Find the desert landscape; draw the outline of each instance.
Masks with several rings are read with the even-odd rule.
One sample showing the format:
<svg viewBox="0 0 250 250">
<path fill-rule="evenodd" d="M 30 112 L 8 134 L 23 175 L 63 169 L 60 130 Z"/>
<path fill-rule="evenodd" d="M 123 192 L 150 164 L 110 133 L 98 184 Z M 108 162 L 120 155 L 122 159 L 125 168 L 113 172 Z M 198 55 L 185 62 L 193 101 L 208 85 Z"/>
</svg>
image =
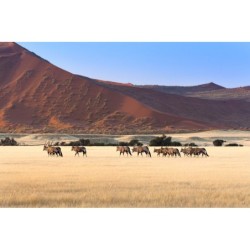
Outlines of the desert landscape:
<svg viewBox="0 0 250 250">
<path fill-rule="evenodd" d="M 96 79 L 71 73 L 60 68 L 16 43 L 4 42 L 0 44 L 0 137 L 1 143 L 4 138 L 15 138 L 17 146 L 0 146 L 0 207 L 250 207 L 250 173 L 248 159 L 250 144 L 250 86 L 227 88 L 213 82 L 190 86 L 140 85 Z M 192 143 L 206 148 L 210 157 L 193 156 L 185 157 L 159 157 L 154 153 L 154 147 L 150 147 L 152 157 L 130 156 L 119 156 L 114 145 L 136 139 L 146 146 L 153 138 L 164 134 L 171 137 L 173 142 L 179 142 L 183 145 Z M 93 142 L 92 146 L 87 145 L 87 157 L 76 156 L 67 143 L 85 138 Z M 64 157 L 48 156 L 42 146 L 48 141 L 60 146 Z M 212 142 L 217 139 L 225 140 L 227 144 L 240 144 L 244 147 L 215 147 Z M 109 146 L 96 146 L 99 142 Z"/>
<path fill-rule="evenodd" d="M 100 80 L 70 73 L 56 66 L 32 52 L 15 43 L 0 43 L 0 132 L 5 133 L 55 133 L 78 134 L 107 134 L 111 135 L 118 134 L 151 134 L 185 132 L 191 132 L 228 129 L 239 130 L 250 130 L 250 118 L 249 103 L 250 95 L 249 86 L 238 88 L 226 88 L 212 82 L 193 86 L 170 86 L 148 85 L 137 85 L 130 83 L 123 83 Z"/>
<path fill-rule="evenodd" d="M 131 156 L 120 156 L 115 147 L 87 147 L 87 157 L 75 156 L 70 147 L 62 147 L 63 157 L 48 156 L 42 145 L 38 146 L 32 146 L 0 147 L 0 207 L 138 207 L 142 208 L 151 207 L 250 207 L 250 181 L 249 154 L 249 145 L 242 147 L 218 147 L 210 146 L 206 147 L 209 157 L 181 157 L 157 157 L 153 147 L 149 147 L 153 157 L 139 156 L 135 153 Z M 228 132 L 226 137 L 242 142 L 248 141 L 247 132 Z M 219 131 L 213 133 L 207 131 L 207 137 L 215 137 Z M 182 134 L 182 138 L 191 138 L 192 134 Z"/>
</svg>

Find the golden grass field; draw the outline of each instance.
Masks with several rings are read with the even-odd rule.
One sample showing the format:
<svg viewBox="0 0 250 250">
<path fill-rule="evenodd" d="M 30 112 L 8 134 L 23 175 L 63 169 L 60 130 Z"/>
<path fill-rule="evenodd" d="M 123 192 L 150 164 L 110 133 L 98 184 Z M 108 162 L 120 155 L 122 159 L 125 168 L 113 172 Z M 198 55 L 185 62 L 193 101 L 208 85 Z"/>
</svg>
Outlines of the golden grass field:
<svg viewBox="0 0 250 250">
<path fill-rule="evenodd" d="M 184 157 L 180 158 L 157 157 L 151 148 L 152 158 L 136 156 L 135 152 L 132 157 L 120 156 L 115 147 L 87 147 L 89 157 L 75 156 L 70 147 L 62 147 L 64 157 L 48 157 L 42 146 L 29 146 L 9 147 L 0 147 L 0 207 L 134 207 L 215 207 L 250 207 L 250 180 L 249 147 L 207 147 L 209 158 Z"/>
</svg>

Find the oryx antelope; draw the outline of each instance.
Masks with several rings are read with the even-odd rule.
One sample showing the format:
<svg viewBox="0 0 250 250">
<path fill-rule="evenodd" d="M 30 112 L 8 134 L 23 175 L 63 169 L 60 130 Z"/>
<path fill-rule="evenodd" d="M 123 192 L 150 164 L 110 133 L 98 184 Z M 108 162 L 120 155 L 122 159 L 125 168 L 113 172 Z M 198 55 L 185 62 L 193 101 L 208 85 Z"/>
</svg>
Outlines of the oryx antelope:
<svg viewBox="0 0 250 250">
<path fill-rule="evenodd" d="M 125 155 L 123 154 L 126 153 L 128 157 L 128 155 L 129 153 L 132 157 L 132 154 L 130 150 L 129 146 L 117 146 L 116 151 L 119 151 L 121 156 L 121 154 Z"/>
<path fill-rule="evenodd" d="M 52 143 L 50 144 L 48 143 L 44 145 L 43 151 L 47 151 L 48 155 L 49 156 L 50 156 L 54 155 L 63 157 L 63 155 L 60 147 L 56 146 L 57 147 L 53 146 L 52 147 Z"/>
<path fill-rule="evenodd" d="M 149 155 L 151 158 L 151 154 L 149 149 L 148 146 L 134 146 L 132 150 L 132 152 L 137 152 L 137 156 L 139 156 L 140 153 L 142 157 L 143 156 L 142 153 L 145 153 L 147 157 Z"/>
<path fill-rule="evenodd" d="M 209 157 L 209 156 L 205 148 L 195 148 L 189 147 L 187 148 L 183 148 L 182 147 L 181 152 L 183 152 L 184 156 L 192 156 L 192 155 L 196 156 L 200 156 L 200 155 Z"/>
<path fill-rule="evenodd" d="M 82 152 L 84 157 L 84 154 L 87 158 L 87 151 L 85 147 L 83 146 L 72 146 L 72 147 L 71 151 L 75 151 L 75 156 L 78 155 L 78 156 L 80 155 L 78 154 Z"/>
</svg>

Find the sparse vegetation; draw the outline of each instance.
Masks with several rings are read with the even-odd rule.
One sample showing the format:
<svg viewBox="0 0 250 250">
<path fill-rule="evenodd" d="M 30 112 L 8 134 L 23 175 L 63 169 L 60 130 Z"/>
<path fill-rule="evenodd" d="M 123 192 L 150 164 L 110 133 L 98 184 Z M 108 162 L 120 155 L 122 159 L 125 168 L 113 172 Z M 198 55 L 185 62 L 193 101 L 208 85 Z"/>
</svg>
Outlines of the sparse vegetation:
<svg viewBox="0 0 250 250">
<path fill-rule="evenodd" d="M 97 142 L 92 142 L 88 139 L 80 139 L 76 141 L 67 142 L 69 143 L 62 141 L 64 142 L 56 142 L 52 145 L 57 146 L 116 146 L 120 144 L 116 143 L 118 144 L 111 143 Z M 123 144 L 127 144 L 129 143 L 123 142 L 120 143 Z"/>
<path fill-rule="evenodd" d="M 225 141 L 226 143 L 226 141 L 219 139 L 217 139 L 213 141 L 213 145 L 216 146 L 222 146 Z"/>
<path fill-rule="evenodd" d="M 78 141 L 74 141 L 69 143 L 69 146 L 89 146 L 90 144 L 90 140 L 88 139 L 79 139 Z"/>
<path fill-rule="evenodd" d="M 238 146 L 242 147 L 244 145 L 235 143 L 230 143 L 225 145 L 226 146 L 230 146 L 228 147 L 233 146 Z"/>
<path fill-rule="evenodd" d="M 193 147 L 197 147 L 199 145 L 196 145 L 196 144 L 192 142 L 193 143 L 188 143 L 184 144 L 185 147 L 189 147 L 187 146 Z"/>
<path fill-rule="evenodd" d="M 6 137 L 5 139 L 1 139 L 0 144 L 0 146 L 18 146 L 18 144 L 14 138 Z"/>
<path fill-rule="evenodd" d="M 135 139 L 133 139 L 127 144 L 130 146 L 141 146 L 144 144 L 139 141 L 140 140 Z"/>
<path fill-rule="evenodd" d="M 119 142 L 118 145 L 121 146 L 128 146 L 128 142 Z"/>
<path fill-rule="evenodd" d="M 159 137 L 157 137 L 151 140 L 149 143 L 150 146 L 182 146 L 182 144 L 180 142 L 172 141 L 172 137 L 167 137 L 165 134 Z"/>
<path fill-rule="evenodd" d="M 97 142 L 93 142 L 88 139 L 80 139 L 76 141 L 66 142 L 64 141 L 60 142 L 56 142 L 52 145 L 57 146 L 137 146 L 144 145 L 138 140 L 134 139 L 128 142 L 120 141 L 122 142 L 113 143 Z"/>
</svg>

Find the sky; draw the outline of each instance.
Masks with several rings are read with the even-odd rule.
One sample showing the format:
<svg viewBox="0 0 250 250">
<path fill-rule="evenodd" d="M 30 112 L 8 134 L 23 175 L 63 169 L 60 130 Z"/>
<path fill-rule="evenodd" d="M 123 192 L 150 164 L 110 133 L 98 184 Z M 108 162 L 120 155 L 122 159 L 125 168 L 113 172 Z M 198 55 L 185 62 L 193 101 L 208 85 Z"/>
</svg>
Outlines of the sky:
<svg viewBox="0 0 250 250">
<path fill-rule="evenodd" d="M 236 42 L 132 42 L 19 42 L 20 45 L 37 54 L 57 66 L 73 73 L 97 79 L 136 84 L 140 85 L 145 84 L 170 85 L 189 86 L 212 82 L 230 88 L 250 85 L 250 43 Z"/>
</svg>

